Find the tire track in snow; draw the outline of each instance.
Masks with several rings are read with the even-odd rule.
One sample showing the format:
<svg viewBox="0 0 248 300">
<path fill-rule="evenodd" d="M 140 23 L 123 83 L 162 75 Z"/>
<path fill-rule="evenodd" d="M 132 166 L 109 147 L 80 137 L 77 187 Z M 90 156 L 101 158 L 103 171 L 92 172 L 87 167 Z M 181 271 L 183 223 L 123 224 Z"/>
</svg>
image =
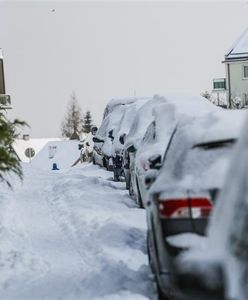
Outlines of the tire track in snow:
<svg viewBox="0 0 248 300">
<path fill-rule="evenodd" d="M 94 166 L 82 168 L 74 168 L 67 172 L 54 173 L 35 170 L 29 167 L 25 171 L 25 180 L 23 185 L 18 188 L 14 194 L 15 216 L 19 221 L 19 225 L 15 229 L 16 233 L 24 235 L 23 244 L 18 246 L 14 243 L 10 248 L 22 249 L 31 260 L 31 253 L 35 253 L 42 263 L 33 271 L 27 266 L 23 266 L 23 272 L 17 272 L 18 278 L 11 278 L 9 287 L 0 290 L 0 299 L 63 299 L 128 299 L 154 299 L 155 292 L 146 256 L 145 235 L 146 228 L 144 211 L 136 208 L 133 202 L 128 196 L 123 183 L 117 183 L 107 180 L 110 174 Z M 8 295 L 12 298 L 3 298 Z"/>
</svg>

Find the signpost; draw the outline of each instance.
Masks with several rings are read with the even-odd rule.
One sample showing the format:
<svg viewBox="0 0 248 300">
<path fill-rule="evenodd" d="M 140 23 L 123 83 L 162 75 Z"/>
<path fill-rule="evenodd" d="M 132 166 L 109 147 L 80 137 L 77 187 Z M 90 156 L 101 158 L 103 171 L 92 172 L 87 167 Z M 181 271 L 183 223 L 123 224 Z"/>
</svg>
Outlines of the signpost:
<svg viewBox="0 0 248 300">
<path fill-rule="evenodd" d="M 31 162 L 31 157 L 32 159 L 35 155 L 35 150 L 32 148 L 27 148 L 25 151 L 25 156 L 29 158 L 29 162 Z"/>
</svg>

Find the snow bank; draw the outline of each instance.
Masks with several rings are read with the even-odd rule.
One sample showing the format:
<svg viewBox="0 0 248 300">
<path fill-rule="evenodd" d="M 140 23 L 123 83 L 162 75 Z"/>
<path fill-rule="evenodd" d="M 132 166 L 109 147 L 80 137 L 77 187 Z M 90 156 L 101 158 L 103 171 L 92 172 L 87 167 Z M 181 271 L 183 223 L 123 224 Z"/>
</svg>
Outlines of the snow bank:
<svg viewBox="0 0 248 300">
<path fill-rule="evenodd" d="M 32 165 L 38 168 L 40 168 L 44 170 L 51 170 L 54 162 L 55 163 L 56 163 L 59 169 L 66 169 L 72 166 L 74 162 L 78 159 L 80 155 L 80 151 L 78 149 L 79 140 L 67 140 L 65 141 L 58 141 L 48 142 L 32 161 Z"/>
<path fill-rule="evenodd" d="M 60 141 L 63 139 L 59 138 L 31 138 L 27 140 L 21 139 L 16 139 L 12 145 L 16 153 L 22 162 L 29 162 L 29 158 L 25 156 L 25 151 L 27 148 L 31 148 L 34 149 L 35 153 L 35 157 L 39 152 L 48 142 L 54 141 Z"/>
</svg>

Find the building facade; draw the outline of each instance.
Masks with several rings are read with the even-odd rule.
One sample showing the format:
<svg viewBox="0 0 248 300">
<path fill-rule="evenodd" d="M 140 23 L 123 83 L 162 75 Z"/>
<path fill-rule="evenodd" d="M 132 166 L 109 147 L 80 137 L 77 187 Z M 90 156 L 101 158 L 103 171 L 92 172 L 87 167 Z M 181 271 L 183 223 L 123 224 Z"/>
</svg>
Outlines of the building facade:
<svg viewBox="0 0 248 300">
<path fill-rule="evenodd" d="M 226 78 L 214 79 L 213 84 L 213 93 L 218 96 L 225 94 L 227 107 L 232 108 L 240 108 L 248 106 L 248 27 L 241 36 L 234 44 L 229 51 L 225 54 L 225 58 L 223 62 L 225 64 L 225 68 Z"/>
</svg>

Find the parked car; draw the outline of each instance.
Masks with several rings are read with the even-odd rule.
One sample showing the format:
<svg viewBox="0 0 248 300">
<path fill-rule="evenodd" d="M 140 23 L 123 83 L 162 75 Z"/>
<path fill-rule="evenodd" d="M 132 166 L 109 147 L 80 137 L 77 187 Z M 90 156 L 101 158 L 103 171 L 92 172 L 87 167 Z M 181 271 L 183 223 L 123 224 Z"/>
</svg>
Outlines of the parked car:
<svg viewBox="0 0 248 300">
<path fill-rule="evenodd" d="M 168 94 L 164 96 L 156 95 L 140 109 L 128 136 L 127 135 L 124 156 L 126 160 L 124 172 L 128 181 L 127 186 L 131 195 L 140 207 L 145 207 L 148 189 L 154 182 L 159 169 L 162 163 L 165 150 L 180 118 L 186 115 L 194 117 L 204 115 L 211 111 L 221 110 L 210 103 L 200 96 L 195 97 L 190 95 L 180 94 Z"/>
<path fill-rule="evenodd" d="M 155 276 L 159 292 L 162 296 L 167 296 L 171 293 L 180 297 L 174 283 L 172 273 L 174 260 L 177 256 L 182 251 L 193 245 L 201 242 L 201 236 L 204 236 L 207 223 L 215 203 L 216 197 L 223 184 L 223 179 L 225 176 L 229 163 L 233 147 L 239 135 L 241 125 L 244 118 L 244 113 L 236 111 L 217 111 L 195 119 L 188 117 L 181 119 L 165 152 L 163 165 L 160 172 L 150 190 L 150 198 L 147 204 L 147 214 L 148 234 L 147 239 L 149 258 L 150 264 Z"/>
<path fill-rule="evenodd" d="M 129 132 L 125 139 L 123 154 L 124 163 L 123 161 L 126 184 L 126 187 L 129 191 L 129 195 L 133 196 L 138 193 L 134 190 L 136 187 L 136 181 L 135 183 L 136 178 L 134 175 L 135 164 L 135 160 L 136 152 L 139 147 L 143 137 L 149 125 L 154 119 L 152 112 L 153 108 L 158 105 L 161 105 L 166 100 L 163 98 L 158 96 L 154 96 L 148 101 L 138 110 Z"/>
<path fill-rule="evenodd" d="M 175 275 L 178 283 L 185 295 L 186 299 L 222 299 L 243 300 L 248 299 L 248 238 L 247 234 L 248 222 L 248 186 L 247 182 L 248 176 L 248 136 L 247 132 L 248 118 L 247 118 L 243 128 L 241 137 L 232 156 L 232 161 L 225 182 L 224 186 L 218 198 L 217 204 L 209 224 L 208 230 L 208 234 L 201 246 L 199 244 L 182 253 L 177 259 L 176 263 L 177 271 Z"/>
<path fill-rule="evenodd" d="M 112 171 L 114 169 L 113 164 L 113 157 L 116 157 L 116 155 L 122 155 L 122 151 L 123 145 L 119 142 L 120 137 L 128 133 L 130 126 L 130 124 L 135 117 L 135 113 L 138 108 L 146 101 L 146 98 L 127 98 L 123 99 L 114 99 L 109 102 L 104 112 L 104 117 L 102 123 L 93 139 L 94 143 L 93 162 Z"/>
</svg>

